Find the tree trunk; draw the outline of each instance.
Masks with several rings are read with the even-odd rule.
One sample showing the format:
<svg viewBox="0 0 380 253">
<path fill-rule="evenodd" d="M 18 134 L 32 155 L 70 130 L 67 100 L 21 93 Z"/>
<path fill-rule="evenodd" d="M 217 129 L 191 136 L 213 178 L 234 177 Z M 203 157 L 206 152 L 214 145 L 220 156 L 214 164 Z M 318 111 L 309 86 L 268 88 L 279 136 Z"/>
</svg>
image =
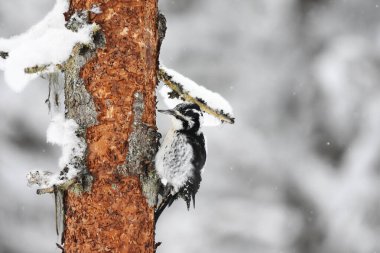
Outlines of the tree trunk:
<svg viewBox="0 0 380 253">
<path fill-rule="evenodd" d="M 157 183 L 152 162 L 157 146 L 155 115 L 156 100 L 155 92 L 158 61 L 157 0 L 71 0 L 69 11 L 65 15 L 67 20 L 75 13 L 85 10 L 89 10 L 95 6 L 100 7 L 101 13 L 90 13 L 90 20 L 100 25 L 103 34 L 96 38 L 98 44 L 104 44 L 93 52 L 85 47 L 80 47 L 71 59 L 72 71 L 66 71 L 65 83 L 66 109 L 66 117 L 75 119 L 82 129 L 87 145 L 85 164 L 93 179 L 91 191 L 79 193 L 74 190 L 69 190 L 65 199 L 65 220 L 64 243 L 65 252 L 154 252 L 154 209 L 157 194 L 156 187 Z"/>
</svg>

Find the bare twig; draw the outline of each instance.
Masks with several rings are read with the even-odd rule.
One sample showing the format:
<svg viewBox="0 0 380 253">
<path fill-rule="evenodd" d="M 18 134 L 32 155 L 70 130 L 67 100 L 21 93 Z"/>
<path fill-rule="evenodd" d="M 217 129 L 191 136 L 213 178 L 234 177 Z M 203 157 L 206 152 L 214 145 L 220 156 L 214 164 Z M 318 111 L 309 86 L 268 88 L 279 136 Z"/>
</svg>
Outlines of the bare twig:
<svg viewBox="0 0 380 253">
<path fill-rule="evenodd" d="M 36 193 L 39 195 L 51 193 L 54 193 L 54 187 L 48 187 L 50 188 L 37 189 Z"/>
<path fill-rule="evenodd" d="M 52 72 L 58 71 L 64 70 L 63 69 L 63 65 L 59 64 L 54 65 L 50 64 L 46 64 L 42 65 L 37 65 L 32 67 L 28 67 L 24 69 L 24 72 L 27 74 L 31 74 L 47 72 L 51 72 L 49 69 L 52 67 L 54 67 L 54 71 Z"/>
<path fill-rule="evenodd" d="M 185 90 L 181 84 L 173 80 L 172 76 L 169 75 L 164 69 L 160 68 L 158 72 L 158 76 L 159 80 L 163 81 L 166 85 L 176 93 L 179 97 L 188 102 L 196 104 L 201 108 L 201 110 L 217 118 L 223 122 L 226 122 L 232 124 L 236 121 L 235 120 L 232 116 L 227 113 L 223 112 L 223 111 L 212 108 L 206 104 L 206 102 L 201 99 L 196 97 L 192 97 L 189 93 L 189 91 Z"/>
<path fill-rule="evenodd" d="M 67 190 L 74 184 L 78 182 L 77 178 L 73 178 L 73 179 L 67 181 L 61 184 L 55 185 L 51 187 L 45 188 L 37 189 L 37 194 L 40 195 L 49 193 L 53 193 L 57 190 Z"/>
</svg>

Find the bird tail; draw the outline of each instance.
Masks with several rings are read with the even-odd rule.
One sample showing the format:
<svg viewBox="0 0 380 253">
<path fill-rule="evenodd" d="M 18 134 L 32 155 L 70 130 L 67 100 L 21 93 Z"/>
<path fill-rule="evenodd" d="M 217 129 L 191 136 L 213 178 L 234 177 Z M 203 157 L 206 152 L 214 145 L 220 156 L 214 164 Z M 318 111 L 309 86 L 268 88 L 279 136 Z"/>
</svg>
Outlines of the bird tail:
<svg viewBox="0 0 380 253">
<path fill-rule="evenodd" d="M 156 223 L 158 219 L 167 206 L 171 206 L 174 201 L 178 198 L 178 193 L 177 193 L 173 195 L 170 193 L 168 193 L 165 198 L 163 198 L 161 202 L 157 208 L 156 207 L 155 214 L 155 221 Z"/>
<path fill-rule="evenodd" d="M 189 181 L 186 186 L 182 189 L 180 196 L 185 200 L 187 207 L 188 211 L 190 208 L 191 202 L 193 202 L 193 206 L 195 209 L 195 196 L 199 188 L 199 184 L 200 183 L 196 184 L 191 181 Z"/>
</svg>

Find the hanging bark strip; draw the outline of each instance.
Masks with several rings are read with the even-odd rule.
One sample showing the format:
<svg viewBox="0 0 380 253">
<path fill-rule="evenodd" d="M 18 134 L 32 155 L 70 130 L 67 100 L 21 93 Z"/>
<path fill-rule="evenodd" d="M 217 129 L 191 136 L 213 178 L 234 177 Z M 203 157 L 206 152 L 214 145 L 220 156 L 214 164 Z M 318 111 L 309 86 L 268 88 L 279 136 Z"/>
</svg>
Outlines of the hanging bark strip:
<svg viewBox="0 0 380 253">
<path fill-rule="evenodd" d="M 134 170 L 128 175 L 118 173 L 117 168 L 124 164 L 128 154 L 129 140 L 133 130 L 134 114 L 134 103 L 137 97 L 143 98 L 143 110 L 141 118 L 143 124 L 151 129 L 156 129 L 155 122 L 155 109 L 156 103 L 155 92 L 158 61 L 157 0 L 71 0 L 69 11 L 65 15 L 67 20 L 73 14 L 82 10 L 89 10 L 95 6 L 101 7 L 101 14 L 90 13 L 90 20 L 97 23 L 103 31 L 106 43 L 104 47 L 97 50 L 94 56 L 83 66 L 80 75 L 86 88 L 94 102 L 97 114 L 97 124 L 87 128 L 86 134 L 87 148 L 87 157 L 86 164 L 90 173 L 94 178 L 91 191 L 79 194 L 69 190 L 65 202 L 66 213 L 65 218 L 64 247 L 66 252 L 154 252 L 154 206 L 148 204 L 143 191 L 141 176 L 147 173 L 142 167 Z M 66 103 L 68 112 L 81 113 L 69 99 Z M 140 161 L 142 165 L 151 161 Z M 152 166 L 145 167 L 151 170 Z"/>
</svg>

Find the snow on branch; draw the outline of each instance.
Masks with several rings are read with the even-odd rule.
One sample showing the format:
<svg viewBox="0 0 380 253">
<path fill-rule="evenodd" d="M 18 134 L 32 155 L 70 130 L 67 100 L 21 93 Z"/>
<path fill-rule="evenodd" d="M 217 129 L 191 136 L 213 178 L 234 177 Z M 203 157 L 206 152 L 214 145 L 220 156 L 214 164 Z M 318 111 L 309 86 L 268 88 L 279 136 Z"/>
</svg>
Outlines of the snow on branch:
<svg viewBox="0 0 380 253">
<path fill-rule="evenodd" d="M 95 24 L 88 24 L 82 25 L 76 29 L 68 29 L 63 13 L 67 12 L 68 6 L 67 0 L 56 0 L 55 6 L 41 21 L 32 27 L 25 33 L 6 39 L 0 37 L 0 70 L 3 70 L 6 83 L 15 91 L 19 92 L 23 90 L 28 82 L 38 77 L 42 66 L 47 67 L 43 69 L 46 73 L 50 69 L 54 72 L 55 68 L 49 68 L 46 66 L 54 66 L 57 64 L 61 64 L 68 59 L 73 47 L 78 43 L 86 44 L 91 42 L 91 35 L 97 27 Z"/>
<path fill-rule="evenodd" d="M 47 171 L 40 171 L 36 170 L 27 174 L 27 178 L 29 186 L 34 185 L 38 185 L 42 188 L 38 189 L 37 190 L 37 194 L 40 195 L 44 194 L 53 193 L 58 190 L 62 190 L 63 191 L 68 189 L 69 187 L 78 182 L 78 178 L 76 177 L 72 179 L 64 181 L 63 180 L 61 184 L 50 184 L 52 183 L 49 183 L 54 181 L 58 182 L 60 181 L 56 178 L 54 177 L 57 175 Z"/>
<path fill-rule="evenodd" d="M 196 104 L 205 112 L 203 126 L 215 126 L 220 125 L 221 122 L 225 122 L 233 124 L 235 120 L 232 115 L 232 108 L 228 102 L 220 94 L 213 92 L 198 84 L 177 72 L 164 66 L 160 65 L 158 76 L 159 79 L 167 85 L 161 88 L 160 93 L 164 100 L 167 106 L 172 107 L 182 102 L 181 100 Z"/>
<path fill-rule="evenodd" d="M 62 154 L 58 166 L 59 171 L 55 173 L 39 170 L 32 171 L 27 175 L 28 185 L 36 185 L 41 188 L 36 193 L 51 193 L 55 190 L 63 190 L 75 183 L 90 179 L 83 160 L 85 156 L 86 149 L 85 134 L 82 127 L 73 119 L 66 117 L 64 83 L 63 79 L 59 80 L 60 72 L 65 72 L 68 67 L 67 63 L 69 59 L 73 57 L 72 52 L 76 45 L 85 45 L 90 48 L 95 48 L 96 40 L 100 27 L 95 24 L 89 24 L 89 12 L 98 13 L 102 11 L 96 6 L 91 9 L 74 13 L 66 23 L 64 14 L 69 8 L 68 0 L 56 0 L 55 6 L 42 20 L 23 34 L 12 37 L 8 39 L 0 38 L 0 70 L 4 71 L 5 82 L 14 90 L 18 92 L 24 89 L 28 82 L 43 74 L 49 74 L 49 93 L 48 104 L 52 119 L 47 131 L 47 142 L 58 145 L 62 148 Z"/>
</svg>

